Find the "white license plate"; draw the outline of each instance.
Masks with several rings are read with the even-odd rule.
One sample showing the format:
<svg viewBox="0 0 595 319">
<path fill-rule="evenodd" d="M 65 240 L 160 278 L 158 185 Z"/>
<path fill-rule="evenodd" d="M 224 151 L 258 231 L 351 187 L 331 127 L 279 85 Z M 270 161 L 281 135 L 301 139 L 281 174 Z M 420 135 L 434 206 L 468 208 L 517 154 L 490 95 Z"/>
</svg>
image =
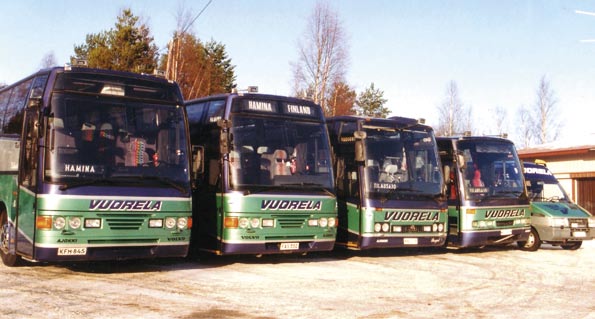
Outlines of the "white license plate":
<svg viewBox="0 0 595 319">
<path fill-rule="evenodd" d="M 417 245 L 418 243 L 418 239 L 416 238 L 404 238 L 404 245 Z"/>
<path fill-rule="evenodd" d="M 510 229 L 504 229 L 506 230 L 501 230 L 501 232 L 500 232 L 502 236 L 508 235 L 512 235 L 512 230 Z"/>
<path fill-rule="evenodd" d="M 576 237 L 586 237 L 587 235 L 585 231 L 575 231 L 574 233 L 573 231 L 573 236 Z"/>
<path fill-rule="evenodd" d="M 280 250 L 295 250 L 299 249 L 299 243 L 281 243 L 280 246 Z"/>
<path fill-rule="evenodd" d="M 67 256 L 82 255 L 86 255 L 87 251 L 87 248 L 83 247 L 73 247 L 71 248 L 58 248 L 58 250 L 57 254 L 60 256 Z"/>
</svg>

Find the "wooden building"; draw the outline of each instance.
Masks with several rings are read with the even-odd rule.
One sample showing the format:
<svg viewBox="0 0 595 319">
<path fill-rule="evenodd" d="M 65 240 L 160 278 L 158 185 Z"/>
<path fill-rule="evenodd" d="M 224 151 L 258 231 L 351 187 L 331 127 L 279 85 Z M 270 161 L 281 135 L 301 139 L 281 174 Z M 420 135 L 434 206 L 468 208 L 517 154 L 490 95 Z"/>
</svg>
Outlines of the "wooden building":
<svg viewBox="0 0 595 319">
<path fill-rule="evenodd" d="M 530 148 L 517 150 L 522 161 L 529 161 L 533 162 L 537 159 L 546 161 L 548 167 L 560 182 L 573 201 L 586 209 L 593 214 L 595 214 L 595 134 L 591 134 L 583 137 L 583 139 L 576 139 L 569 141 L 558 141 L 540 145 Z"/>
</svg>

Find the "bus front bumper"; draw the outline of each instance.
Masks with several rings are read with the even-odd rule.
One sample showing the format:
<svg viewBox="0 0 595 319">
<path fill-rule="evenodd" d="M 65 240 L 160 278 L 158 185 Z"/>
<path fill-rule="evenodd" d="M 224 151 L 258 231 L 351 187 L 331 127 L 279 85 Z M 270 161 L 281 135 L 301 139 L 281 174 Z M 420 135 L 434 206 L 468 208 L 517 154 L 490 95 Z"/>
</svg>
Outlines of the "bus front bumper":
<svg viewBox="0 0 595 319">
<path fill-rule="evenodd" d="M 456 238 L 450 241 L 454 246 L 461 247 L 472 247 L 494 245 L 501 245 L 513 243 L 519 241 L 525 241 L 528 239 L 530 232 L 530 227 L 522 227 L 524 228 L 477 231 L 464 231 L 460 234 L 460 238 L 458 241 Z"/>
</svg>

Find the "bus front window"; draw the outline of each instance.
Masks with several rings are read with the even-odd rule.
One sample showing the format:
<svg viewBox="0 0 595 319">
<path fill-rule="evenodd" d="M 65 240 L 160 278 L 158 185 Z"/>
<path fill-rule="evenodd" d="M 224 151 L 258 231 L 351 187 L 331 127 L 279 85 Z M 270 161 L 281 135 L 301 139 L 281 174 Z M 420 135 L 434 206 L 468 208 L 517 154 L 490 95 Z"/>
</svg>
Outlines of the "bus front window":
<svg viewBox="0 0 595 319">
<path fill-rule="evenodd" d="M 467 199 L 478 199 L 510 197 L 517 198 L 524 193 L 523 181 L 521 173 L 520 163 L 516 159 L 516 152 L 512 144 L 504 143 L 489 143 L 484 141 L 480 143 L 476 143 L 473 141 L 462 141 L 458 143 L 459 157 L 464 162 L 461 171 L 462 176 Z"/>
<path fill-rule="evenodd" d="M 174 105 L 162 105 L 144 104 L 107 98 L 101 99 L 55 94 L 52 101 L 52 113 L 48 120 L 48 144 L 46 150 L 46 179 L 51 182 L 73 184 L 99 180 L 112 182 L 117 181 L 128 183 L 146 182 L 152 178 L 165 180 L 175 183 L 180 183 L 185 187 L 188 172 L 186 154 L 187 143 L 185 139 L 184 124 L 184 117 L 182 109 Z"/>
<path fill-rule="evenodd" d="M 289 121 L 282 119 L 253 117 L 237 115 L 232 118 L 232 147 L 229 155 L 231 188 L 244 190 L 257 189 L 263 187 L 280 187 L 323 188 L 332 190 L 332 177 L 330 165 L 330 154 L 327 144 L 328 137 L 326 133 L 325 126 L 321 123 L 311 122 Z"/>
<path fill-rule="evenodd" d="M 415 199 L 427 196 L 440 196 L 442 187 L 442 177 L 437 158 L 437 154 L 433 137 L 429 132 L 405 130 L 401 131 L 376 129 L 367 129 L 367 136 L 365 141 L 366 153 L 366 187 L 370 197 L 387 197 L 401 199 Z"/>
</svg>

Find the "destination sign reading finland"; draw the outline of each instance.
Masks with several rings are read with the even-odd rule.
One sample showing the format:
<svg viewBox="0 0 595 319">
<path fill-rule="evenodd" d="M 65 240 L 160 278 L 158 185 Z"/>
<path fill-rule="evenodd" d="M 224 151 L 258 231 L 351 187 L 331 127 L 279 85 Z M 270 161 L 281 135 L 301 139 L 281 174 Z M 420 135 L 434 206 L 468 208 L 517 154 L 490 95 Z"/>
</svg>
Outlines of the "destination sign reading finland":
<svg viewBox="0 0 595 319">
<path fill-rule="evenodd" d="M 251 111 L 266 112 L 270 113 L 277 112 L 276 102 L 267 101 L 263 101 L 249 100 L 247 103 L 247 109 Z M 314 112 L 310 106 L 297 104 L 288 103 L 283 105 L 283 113 L 288 114 L 300 115 L 311 116 L 315 115 Z"/>
</svg>

